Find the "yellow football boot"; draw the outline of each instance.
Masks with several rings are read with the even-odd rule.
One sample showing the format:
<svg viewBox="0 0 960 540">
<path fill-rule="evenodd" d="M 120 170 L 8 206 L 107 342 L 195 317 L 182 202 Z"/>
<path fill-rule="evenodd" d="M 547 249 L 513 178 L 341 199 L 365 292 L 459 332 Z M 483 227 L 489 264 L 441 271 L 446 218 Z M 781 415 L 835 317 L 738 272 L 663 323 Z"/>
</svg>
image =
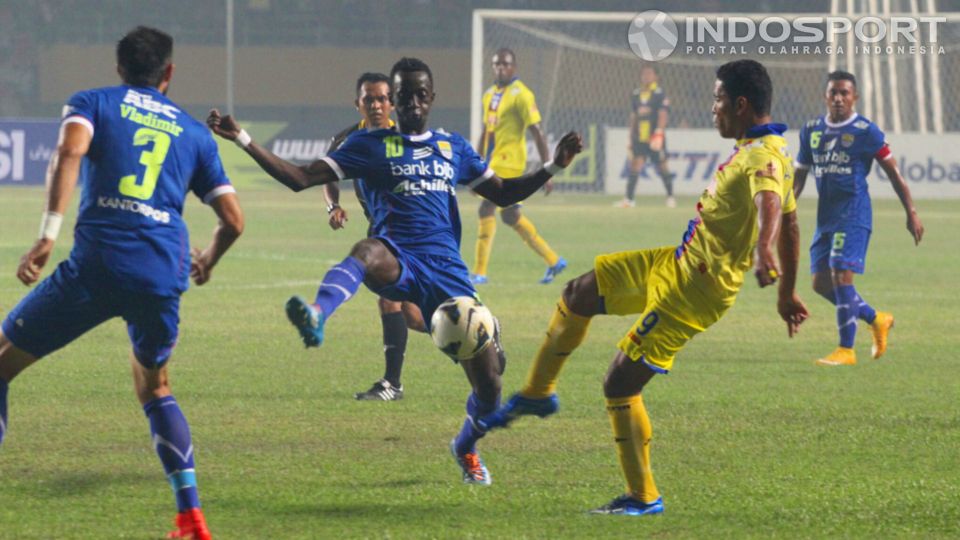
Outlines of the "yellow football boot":
<svg viewBox="0 0 960 540">
<path fill-rule="evenodd" d="M 871 349 L 872 359 L 878 359 L 886 352 L 889 331 L 894 327 L 894 316 L 890 313 L 877 311 L 875 320 L 870 326 L 873 339 L 873 343 Z"/>
<path fill-rule="evenodd" d="M 851 366 L 856 364 L 856 356 L 855 351 L 851 348 L 839 347 L 825 357 L 821 358 L 816 361 L 816 365 L 829 367 L 836 366 Z"/>
</svg>

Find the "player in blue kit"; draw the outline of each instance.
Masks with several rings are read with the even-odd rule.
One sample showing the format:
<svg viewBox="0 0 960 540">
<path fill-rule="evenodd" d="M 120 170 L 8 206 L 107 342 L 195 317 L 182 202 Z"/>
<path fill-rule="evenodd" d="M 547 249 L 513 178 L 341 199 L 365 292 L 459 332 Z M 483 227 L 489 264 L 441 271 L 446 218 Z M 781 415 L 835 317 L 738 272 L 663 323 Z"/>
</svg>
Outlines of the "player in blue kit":
<svg viewBox="0 0 960 540">
<path fill-rule="evenodd" d="M 477 296 L 460 253 L 461 226 L 454 187 L 464 185 L 501 207 L 512 205 L 536 192 L 551 176 L 566 166 L 583 147 L 579 135 L 570 132 L 561 139 L 552 162 L 536 172 L 504 183 L 460 135 L 428 130 L 426 121 L 435 97 L 431 70 L 420 59 L 402 58 L 391 68 L 392 96 L 398 119 L 398 130 L 360 130 L 350 136 L 342 146 L 328 156 L 303 167 L 289 164 L 253 142 L 231 117 L 223 117 L 213 110 L 207 122 L 216 133 L 236 142 L 248 152 L 267 173 L 294 191 L 351 177 L 363 179 L 374 235 L 355 243 L 348 257 L 327 272 L 312 304 L 297 296 L 287 302 L 287 313 L 308 347 L 319 346 L 324 338 L 324 324 L 341 304 L 350 299 L 364 282 L 374 294 L 396 301 L 409 301 L 418 305 L 426 322 L 441 303 L 454 296 Z M 460 362 L 473 389 L 467 401 L 467 420 L 450 445 L 466 483 L 490 484 L 491 478 L 474 445 L 485 433 L 472 420 L 495 410 L 500 400 L 502 364 L 494 347 L 488 347 L 472 359 Z"/>
<path fill-rule="evenodd" d="M 0 441 L 7 427 L 7 394 L 9 382 L 35 361 L 59 349 L 105 321 L 119 316 L 125 320 L 133 349 L 132 365 L 135 388 L 150 425 L 152 440 L 174 492 L 178 510 L 173 538 L 210 539 L 199 503 L 192 442 L 187 422 L 170 390 L 167 365 L 177 340 L 179 297 L 188 288 L 188 274 L 200 286 L 210 279 L 212 269 L 243 231 L 243 216 L 234 190 L 224 172 L 215 142 L 207 129 L 165 96 L 173 73 L 171 36 L 151 28 L 137 27 L 117 44 L 117 64 L 123 85 L 77 92 L 70 98 L 64 110 L 58 146 L 47 173 L 47 203 L 38 240 L 21 260 L 16 276 L 27 286 L 37 281 L 50 256 L 73 191 L 79 179 L 82 193 L 73 249 L 68 259 L 19 303 L 3 321 L 0 336 Z M 192 260 L 182 210 L 188 190 L 210 205 L 220 220 L 211 242 L 203 251 L 194 251 Z"/>
<path fill-rule="evenodd" d="M 870 325 L 873 339 L 872 358 L 880 358 L 886 350 L 888 334 L 894 323 L 892 314 L 874 310 L 857 292 L 853 284 L 853 275 L 864 273 L 866 253 L 872 227 L 872 211 L 866 178 L 875 160 L 882 168 L 906 211 L 906 227 L 918 245 L 921 241 L 924 229 L 913 203 L 909 188 L 901 175 L 883 132 L 869 120 L 857 114 L 854 109 L 858 97 L 855 76 L 847 72 L 837 71 L 829 73 L 825 97 L 828 113 L 824 116 L 807 122 L 801 130 L 794 187 L 797 198 L 802 193 L 808 173 L 812 169 L 819 195 L 816 230 L 810 250 L 814 290 L 836 306 L 839 346 L 828 355 L 816 361 L 821 366 L 855 365 L 856 357 L 853 347 L 859 319 Z"/>
</svg>

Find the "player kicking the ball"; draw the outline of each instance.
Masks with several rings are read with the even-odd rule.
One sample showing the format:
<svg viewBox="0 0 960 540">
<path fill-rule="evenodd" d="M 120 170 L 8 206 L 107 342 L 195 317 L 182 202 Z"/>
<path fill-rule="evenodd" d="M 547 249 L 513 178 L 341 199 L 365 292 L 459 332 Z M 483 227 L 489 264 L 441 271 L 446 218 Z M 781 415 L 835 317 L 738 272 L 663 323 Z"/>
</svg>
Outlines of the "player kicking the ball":
<svg viewBox="0 0 960 540">
<path fill-rule="evenodd" d="M 794 290 L 799 250 L 799 234 L 792 185 L 792 166 L 783 133 L 788 126 L 771 121 L 772 83 L 763 65 L 749 59 L 724 64 L 717 70 L 712 113 L 721 137 L 738 140 L 733 154 L 721 165 L 697 206 L 698 216 L 691 220 L 680 245 L 597 256 L 594 269 L 566 284 L 524 388 L 495 413 L 478 421 L 482 428 L 502 427 L 523 415 L 549 416 L 559 408 L 555 391 L 558 375 L 566 359 L 583 342 L 592 316 L 639 314 L 637 321 L 621 340 L 604 382 L 604 392 L 621 468 L 627 484 L 626 493 L 594 511 L 600 514 L 642 515 L 663 513 L 663 501 L 653 479 L 650 461 L 651 424 L 640 393 L 655 375 L 669 373 L 676 353 L 692 338 L 719 320 L 733 303 L 752 262 L 761 288 L 780 280 L 778 310 L 792 337 L 808 313 Z M 779 254 L 779 266 L 772 252 L 776 243 Z"/>
<path fill-rule="evenodd" d="M 325 321 L 365 283 L 372 292 L 386 299 L 415 302 L 428 322 L 439 305 L 453 296 L 477 296 L 460 253 L 460 221 L 454 187 L 464 185 L 503 208 L 531 196 L 582 149 L 581 138 L 574 132 L 564 136 L 557 147 L 553 162 L 533 173 L 504 183 L 460 135 L 430 131 L 426 122 L 435 97 L 430 67 L 418 59 L 402 58 L 391 69 L 392 100 L 396 107 L 399 130 L 357 130 L 335 152 L 306 166 L 296 166 L 280 159 L 252 141 L 230 116 L 222 117 L 212 110 L 207 124 L 218 134 L 241 145 L 269 175 L 295 191 L 346 178 L 363 178 L 374 235 L 356 243 L 348 256 L 326 273 L 313 303 L 296 296 L 287 301 L 287 314 L 308 347 L 319 347 L 323 341 Z M 499 405 L 503 365 L 495 347 L 487 347 L 473 358 L 460 362 L 473 389 L 466 402 L 467 419 L 450 445 L 466 483 L 490 484 L 491 478 L 476 449 L 476 442 L 486 434 L 473 420 L 494 411 Z"/>
</svg>

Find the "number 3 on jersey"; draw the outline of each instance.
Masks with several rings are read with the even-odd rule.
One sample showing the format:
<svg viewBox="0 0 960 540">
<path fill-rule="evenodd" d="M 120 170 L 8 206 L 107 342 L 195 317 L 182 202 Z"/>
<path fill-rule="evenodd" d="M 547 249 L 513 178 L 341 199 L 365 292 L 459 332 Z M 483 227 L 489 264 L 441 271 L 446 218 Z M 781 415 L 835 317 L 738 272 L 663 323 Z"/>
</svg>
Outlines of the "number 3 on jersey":
<svg viewBox="0 0 960 540">
<path fill-rule="evenodd" d="M 146 167 L 143 174 L 142 180 L 138 183 L 136 174 L 125 176 L 120 179 L 119 190 L 121 194 L 142 200 L 149 200 L 153 194 L 165 159 L 171 142 L 169 135 L 163 132 L 148 128 L 140 128 L 135 132 L 133 140 L 133 147 L 144 146 L 152 142 L 154 146 L 149 150 L 145 150 L 141 153 L 139 162 Z"/>
</svg>

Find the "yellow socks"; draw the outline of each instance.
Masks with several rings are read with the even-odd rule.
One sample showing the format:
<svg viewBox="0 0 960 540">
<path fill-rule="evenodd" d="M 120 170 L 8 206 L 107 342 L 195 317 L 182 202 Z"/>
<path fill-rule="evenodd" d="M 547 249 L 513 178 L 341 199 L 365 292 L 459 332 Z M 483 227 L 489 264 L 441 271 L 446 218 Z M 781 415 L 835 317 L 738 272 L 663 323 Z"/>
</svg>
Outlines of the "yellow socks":
<svg viewBox="0 0 960 540">
<path fill-rule="evenodd" d="M 627 485 L 627 493 L 647 504 L 661 497 L 653 478 L 650 461 L 649 444 L 652 437 L 652 427 L 640 394 L 625 398 L 608 398 L 606 402 L 608 415 L 610 419 L 617 447 L 618 457 Z"/>
<path fill-rule="evenodd" d="M 527 245 L 546 261 L 548 266 L 556 265 L 559 259 L 558 255 L 554 252 L 543 238 L 539 236 L 535 227 L 525 216 L 521 216 L 517 222 L 513 227 Z"/>
<path fill-rule="evenodd" d="M 591 318 L 572 313 L 561 298 L 551 319 L 546 336 L 535 358 L 527 377 L 527 383 L 520 393 L 527 398 L 542 399 L 554 394 L 559 373 L 564 363 L 573 350 L 581 344 L 586 335 Z"/>
<path fill-rule="evenodd" d="M 496 216 L 489 216 L 479 218 L 479 230 L 476 244 L 474 274 L 486 276 L 496 229 Z"/>
</svg>

